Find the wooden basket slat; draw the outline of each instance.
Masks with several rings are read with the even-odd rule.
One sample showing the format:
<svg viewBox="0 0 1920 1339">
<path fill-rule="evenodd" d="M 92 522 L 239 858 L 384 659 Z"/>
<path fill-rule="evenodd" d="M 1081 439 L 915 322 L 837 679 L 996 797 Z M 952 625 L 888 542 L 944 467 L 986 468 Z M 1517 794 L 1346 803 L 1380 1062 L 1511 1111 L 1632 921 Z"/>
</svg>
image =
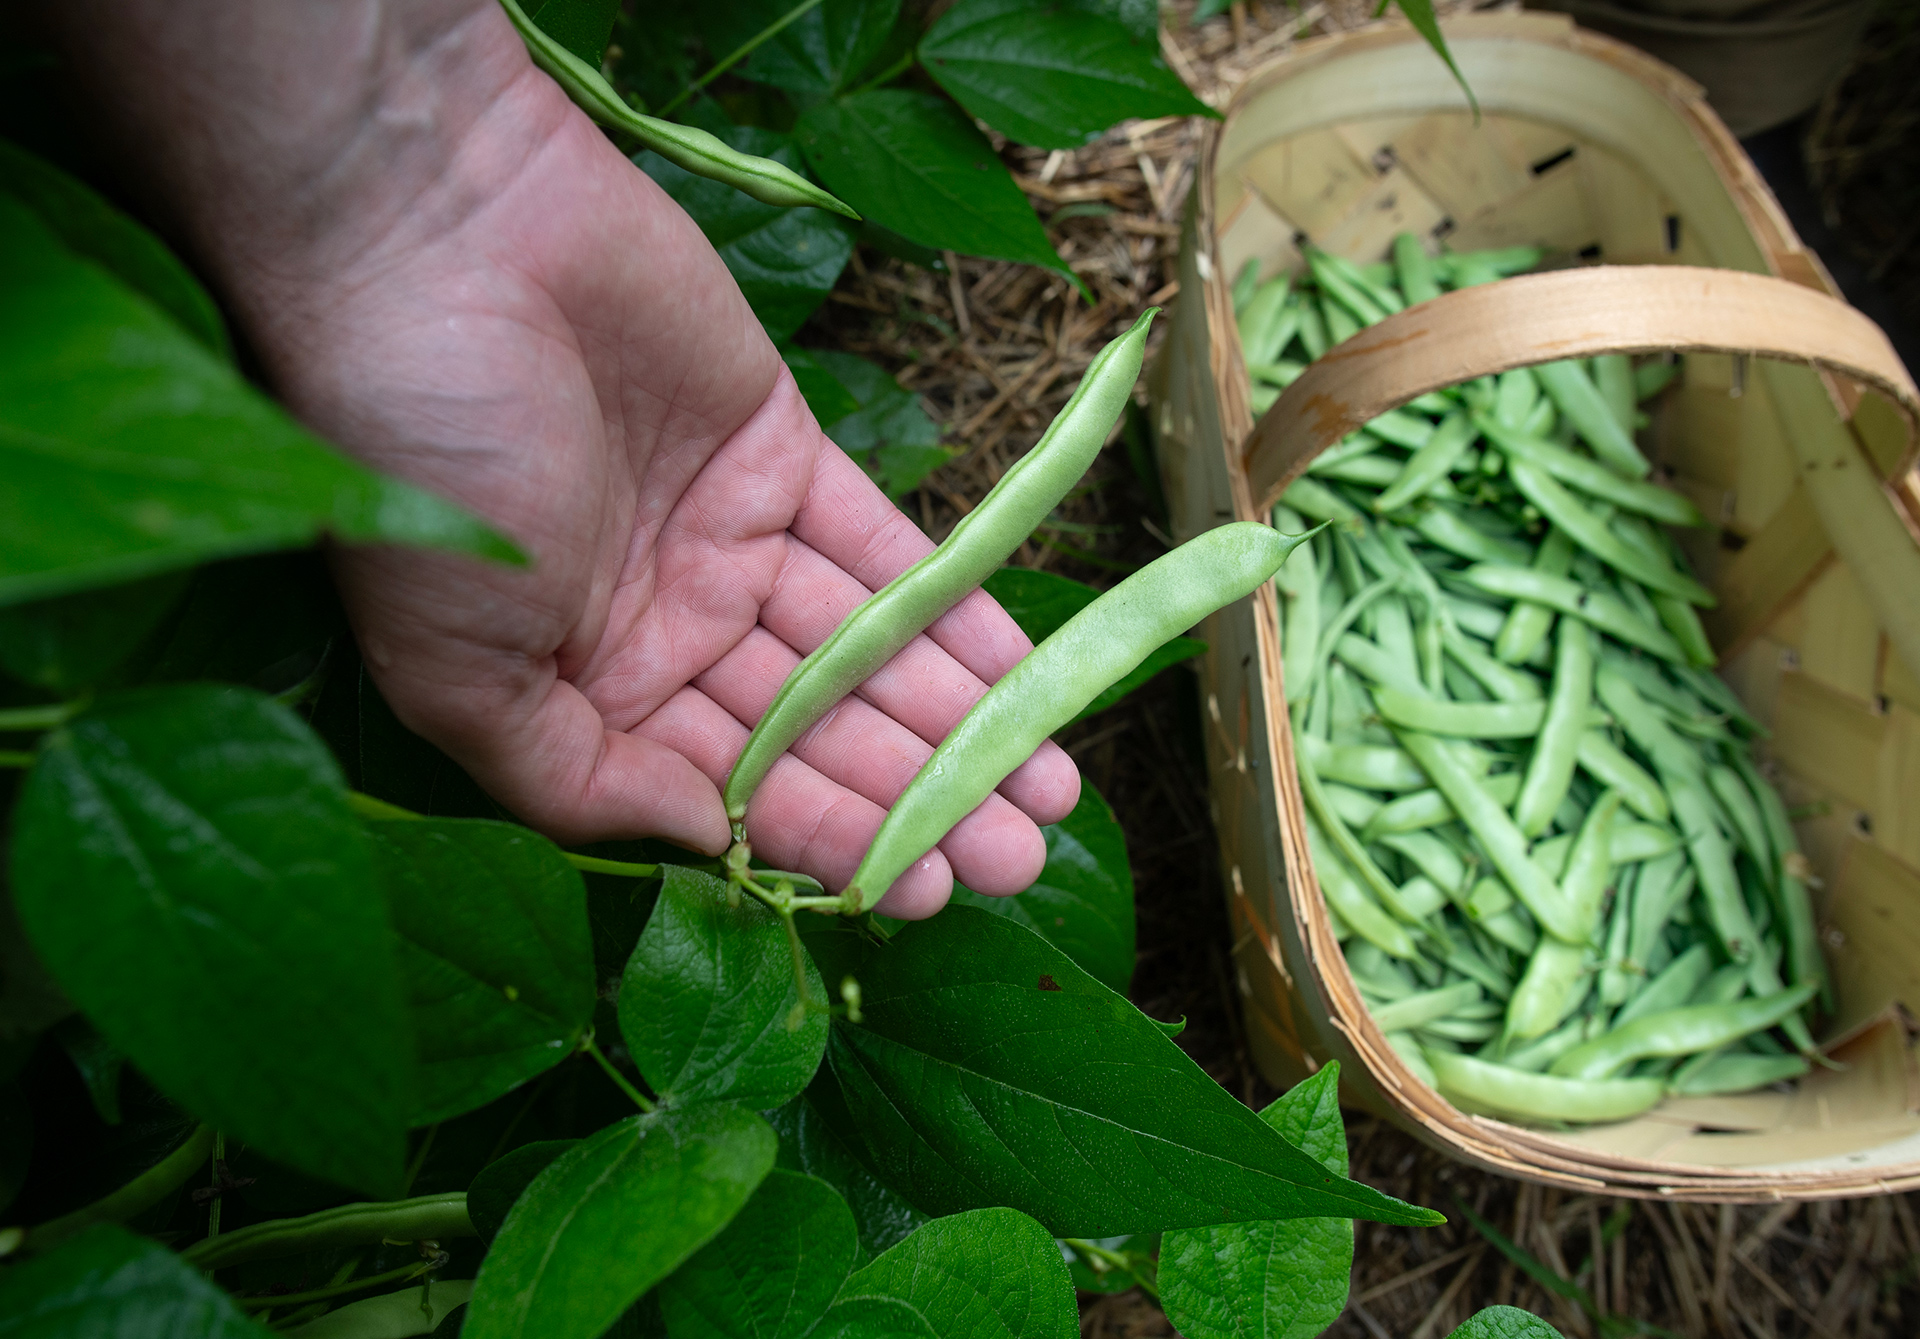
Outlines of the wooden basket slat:
<svg viewBox="0 0 1920 1339">
<path fill-rule="evenodd" d="M 1808 1077 L 1796 1093 L 1668 1103 L 1634 1122 L 1559 1135 L 1461 1114 L 1406 1071 L 1367 1016 L 1323 913 L 1307 853 L 1279 672 L 1279 615 L 1270 592 L 1214 616 L 1205 627 L 1207 744 L 1248 1043 L 1264 1072 L 1285 1084 L 1338 1057 L 1348 1099 L 1388 1116 L 1458 1156 L 1499 1171 L 1583 1189 L 1704 1200 L 1850 1195 L 1920 1184 L 1920 1072 L 1894 1000 L 1920 1005 L 1920 678 L 1894 655 L 1859 580 L 1838 560 L 1798 474 L 1788 435 L 1846 452 L 1857 439 L 1882 472 L 1904 471 L 1913 449 L 1912 381 L 1848 329 L 1855 367 L 1908 406 L 1893 410 L 1843 375 L 1746 357 L 1745 334 L 1689 355 L 1647 438 L 1657 457 L 1720 528 L 1686 540 L 1697 570 L 1722 598 L 1708 618 L 1727 679 L 1775 733 L 1769 745 L 1788 803 L 1825 806 L 1799 828 L 1809 858 L 1826 879 L 1822 923 L 1843 999 L 1830 1031 L 1851 1067 Z M 1258 518 L 1280 479 L 1241 467 L 1246 450 L 1261 459 L 1227 286 L 1249 257 L 1267 274 L 1301 269 L 1298 235 L 1359 261 L 1379 260 L 1400 228 L 1444 234 L 1453 247 L 1537 243 L 1617 264 L 1678 264 L 1782 276 L 1818 293 L 1834 291 L 1819 261 L 1801 249 L 1771 196 L 1690 81 L 1626 47 L 1575 29 L 1559 15 L 1470 15 L 1449 25 L 1450 43 L 1485 112 L 1477 127 L 1449 74 L 1406 28 L 1389 25 L 1306 43 L 1248 81 L 1206 150 L 1183 232 L 1179 302 L 1150 386 L 1173 523 L 1182 538 L 1237 516 Z M 1890 488 L 1910 529 L 1920 536 L 1920 484 L 1902 473 Z M 1269 415 L 1263 434 L 1288 431 Z"/>
</svg>

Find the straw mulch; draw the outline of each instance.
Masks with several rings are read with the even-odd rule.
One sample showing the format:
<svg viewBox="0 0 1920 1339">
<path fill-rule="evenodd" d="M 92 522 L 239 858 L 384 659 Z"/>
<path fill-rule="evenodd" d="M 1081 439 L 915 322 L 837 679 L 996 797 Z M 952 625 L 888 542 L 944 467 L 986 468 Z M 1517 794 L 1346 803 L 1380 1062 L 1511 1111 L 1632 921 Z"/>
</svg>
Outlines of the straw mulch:
<svg viewBox="0 0 1920 1339">
<path fill-rule="evenodd" d="M 1031 267 L 950 257 L 943 275 L 863 251 L 800 342 L 844 348 L 879 361 L 922 397 L 958 454 L 901 504 L 939 539 L 1041 433 L 1097 350 L 1148 305 L 1174 296 L 1179 219 L 1193 175 L 1200 126 L 1179 120 L 1123 125 L 1084 150 L 1050 153 L 1007 147 L 1004 156 L 1045 219 L 1060 252 L 1095 292 L 1089 306 L 1059 276 Z M 1553 1269 L 1588 1288 L 1600 1308 L 1679 1335 L 1765 1338 L 1890 1339 L 1920 1334 L 1920 1235 L 1912 1196 L 1802 1206 L 1704 1207 L 1603 1200 L 1507 1181 L 1456 1165 L 1380 1122 L 1356 1114 L 1348 1123 L 1355 1175 L 1400 1197 L 1450 1211 L 1463 1199 Z M 1153 1017 L 1190 1020 L 1180 1044 L 1230 1091 L 1257 1107 L 1275 1096 L 1248 1061 L 1235 997 L 1193 678 L 1178 670 L 1065 735 L 1065 744 L 1126 825 L 1137 886 L 1141 948 L 1133 996 Z M 1330 1334 L 1365 1339 L 1439 1339 L 1478 1308 L 1505 1301 L 1538 1312 L 1571 1336 L 1602 1339 L 1591 1320 L 1507 1261 L 1458 1217 L 1444 1229 L 1416 1231 L 1360 1224 L 1350 1306 Z M 1014 560 L 1102 586 L 1166 549 L 1152 494 L 1117 445 L 1105 452 L 1083 486 Z M 1372 16 L 1370 0 L 1324 0 L 1297 11 L 1254 0 L 1196 28 L 1186 23 L 1192 0 L 1178 0 L 1170 17 L 1169 61 L 1211 105 L 1223 105 L 1250 70 L 1301 35 L 1360 25 Z M 1172 1335 L 1172 1327 L 1152 1299 L 1138 1291 L 1083 1299 L 1083 1333 L 1092 1339 Z"/>
</svg>

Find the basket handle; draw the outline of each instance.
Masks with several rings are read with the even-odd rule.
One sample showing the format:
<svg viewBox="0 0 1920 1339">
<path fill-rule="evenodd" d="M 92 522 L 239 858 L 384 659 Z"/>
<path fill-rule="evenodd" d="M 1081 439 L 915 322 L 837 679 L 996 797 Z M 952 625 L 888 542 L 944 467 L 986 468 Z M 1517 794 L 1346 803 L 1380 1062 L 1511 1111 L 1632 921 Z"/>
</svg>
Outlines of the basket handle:
<svg viewBox="0 0 1920 1339">
<path fill-rule="evenodd" d="M 1910 438 L 1920 419 L 1920 393 L 1879 326 L 1844 302 L 1788 280 L 1734 270 L 1660 265 L 1591 267 L 1529 275 L 1455 291 L 1402 311 L 1358 333 L 1312 364 L 1253 427 L 1242 460 L 1258 517 L 1268 515 L 1281 494 L 1315 456 L 1371 419 L 1422 394 L 1515 367 L 1570 357 L 1672 350 L 1746 354 L 1813 364 L 1853 377 L 1883 393 L 1907 418 Z"/>
</svg>

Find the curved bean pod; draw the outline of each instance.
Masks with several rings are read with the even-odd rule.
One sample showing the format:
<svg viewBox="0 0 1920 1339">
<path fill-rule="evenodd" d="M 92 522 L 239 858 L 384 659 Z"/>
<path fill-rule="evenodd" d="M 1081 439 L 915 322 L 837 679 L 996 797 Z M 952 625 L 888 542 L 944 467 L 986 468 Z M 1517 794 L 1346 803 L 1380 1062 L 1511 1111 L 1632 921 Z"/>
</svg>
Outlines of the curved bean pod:
<svg viewBox="0 0 1920 1339">
<path fill-rule="evenodd" d="M 1494 654 L 1501 660 L 1514 664 L 1527 663 L 1551 630 L 1554 619 L 1553 607 L 1537 599 L 1519 595 L 1520 603 L 1509 612 L 1494 642 Z M 1529 570 L 1543 580 L 1564 581 L 1570 569 L 1574 542 L 1559 528 L 1551 528 L 1531 560 Z"/>
<path fill-rule="evenodd" d="M 1624 1003 L 1614 1021 L 1616 1029 L 1643 1016 L 1665 1012 L 1684 1006 L 1705 981 L 1712 970 L 1711 957 L 1705 944 L 1696 943 L 1676 958 Z"/>
<path fill-rule="evenodd" d="M 437 1193 L 396 1202 L 353 1203 L 290 1219 L 275 1219 L 245 1227 L 192 1244 L 181 1253 L 184 1261 L 210 1271 L 254 1260 L 276 1258 L 341 1246 L 376 1245 L 383 1241 L 445 1240 L 477 1235 L 468 1215 L 465 1191 Z"/>
<path fill-rule="evenodd" d="M 1491 416 L 1475 415 L 1474 426 L 1511 458 L 1540 467 L 1557 479 L 1589 495 L 1666 523 L 1691 527 L 1703 527 L 1707 522 L 1696 506 L 1683 495 L 1658 485 L 1624 478 L 1601 463 L 1578 455 L 1550 441 L 1527 436 L 1507 427 Z"/>
<path fill-rule="evenodd" d="M 1571 1078 L 1604 1079 L 1637 1060 L 1654 1057 L 1686 1056 L 1719 1048 L 1780 1022 L 1812 997 L 1817 988 L 1811 981 L 1769 995 L 1728 1004 L 1692 1005 L 1642 1016 L 1562 1055 L 1550 1068 L 1552 1073 Z"/>
<path fill-rule="evenodd" d="M 1514 1041 L 1527 1041 L 1543 1035 L 1560 1024 L 1578 1003 L 1577 989 L 1582 983 L 1588 950 L 1584 945 L 1567 943 L 1548 937 L 1541 940 L 1507 1003 L 1506 1035 Z"/>
<path fill-rule="evenodd" d="M 1531 555 L 1523 545 L 1491 536 L 1469 524 L 1457 512 L 1446 506 L 1435 504 L 1418 511 L 1412 521 L 1414 530 L 1433 545 L 1474 561 L 1516 564 L 1525 563 Z"/>
<path fill-rule="evenodd" d="M 629 133 L 653 151 L 687 171 L 729 185 L 762 202 L 782 207 L 815 206 L 858 220 L 861 215 L 829 193 L 778 162 L 737 151 L 709 132 L 634 112 L 598 72 L 551 37 L 528 16 L 517 0 L 500 0 L 535 63 L 561 86 L 575 104 L 598 123 Z"/>
<path fill-rule="evenodd" d="M 1628 544 L 1560 485 L 1545 469 L 1520 459 L 1509 460 L 1509 473 L 1516 487 L 1559 529 L 1595 557 L 1652 590 L 1668 593 L 1700 606 L 1712 607 L 1718 603 L 1713 593 L 1696 580 L 1674 569 L 1656 554 Z"/>
<path fill-rule="evenodd" d="M 1376 1024 L 1383 1031 L 1411 1030 L 1452 1016 L 1462 1007 L 1480 1001 L 1483 997 L 1482 988 L 1475 982 L 1467 981 L 1451 986 L 1412 994 L 1370 1011 Z"/>
<path fill-rule="evenodd" d="M 1694 1058 L 1676 1071 L 1668 1086 L 1676 1095 L 1704 1096 L 1747 1092 L 1806 1074 L 1811 1065 L 1798 1055 L 1722 1054 L 1711 1053 Z"/>
<path fill-rule="evenodd" d="M 1555 882 L 1528 854 L 1527 841 L 1503 808 L 1440 738 L 1402 729 L 1395 731 L 1404 748 L 1424 770 L 1486 850 L 1494 866 L 1550 936 L 1569 943 L 1580 943 L 1587 931 Z"/>
<path fill-rule="evenodd" d="M 867 679 L 918 634 L 988 577 L 1033 531 L 1090 465 L 1129 400 L 1140 370 L 1148 326 L 1159 308 L 1152 308 L 1096 356 L 1076 390 L 1037 444 L 1006 472 L 977 507 L 960 520 L 944 542 L 856 608 L 822 644 L 792 671 L 755 727 L 729 775 L 723 795 L 729 820 L 740 825 L 752 794 L 780 756 L 833 705 Z"/>
<path fill-rule="evenodd" d="M 1429 1050 L 1425 1055 L 1438 1081 L 1439 1091 L 1462 1106 L 1492 1114 L 1538 1119 L 1589 1122 L 1621 1121 L 1640 1114 L 1657 1104 L 1665 1093 L 1662 1081 L 1650 1077 L 1592 1081 L 1525 1072 L 1460 1054 Z"/>
<path fill-rule="evenodd" d="M 1620 791 L 1628 807 L 1651 823 L 1664 823 L 1669 816 L 1670 808 L 1664 791 L 1650 774 L 1616 745 L 1604 730 L 1590 728 L 1583 732 L 1577 746 L 1576 759 L 1580 767 L 1604 786 Z"/>
<path fill-rule="evenodd" d="M 1431 734 L 1477 738 L 1529 738 L 1539 733 L 1548 714 L 1548 705 L 1542 701 L 1498 702 L 1456 702 L 1415 695 L 1383 684 L 1373 690 L 1375 705 L 1386 720 Z M 1580 707 L 1580 720 L 1584 724 L 1585 706 Z"/>
<path fill-rule="evenodd" d="M 848 911 L 866 910 L 878 901 L 897 878 L 983 800 L 1052 733 L 1165 642 L 1267 581 L 1307 535 L 1283 537 L 1266 525 L 1239 521 L 1208 531 L 1125 579 L 1079 611 L 989 689 L 926 761 L 893 806 L 843 895 Z"/>
<path fill-rule="evenodd" d="M 1557 635 L 1555 669 L 1539 735 L 1527 767 L 1525 780 L 1512 812 L 1522 834 L 1533 838 L 1545 830 L 1570 788 L 1581 738 L 1587 731 L 1587 710 L 1592 698 L 1593 659 L 1591 631 L 1584 622 L 1563 619 Z"/>
<path fill-rule="evenodd" d="M 1650 465 L 1635 444 L 1630 433 L 1616 420 L 1605 399 L 1579 363 L 1570 359 L 1537 365 L 1532 369 L 1536 378 L 1559 409 L 1600 458 L 1631 478 L 1644 479 L 1651 471 Z"/>
<path fill-rule="evenodd" d="M 1342 860 L 1310 813 L 1306 824 L 1309 847 L 1317 880 L 1327 907 L 1361 939 L 1393 957 L 1407 959 L 1419 958 L 1419 952 L 1406 928 L 1381 908 Z"/>
<path fill-rule="evenodd" d="M 1474 589 L 1520 602 L 1516 616 L 1533 608 L 1570 614 L 1620 641 L 1639 647 L 1677 664 L 1685 661 L 1684 653 L 1664 630 L 1643 619 L 1615 594 L 1589 588 L 1565 576 L 1554 575 L 1540 569 L 1523 569 L 1477 564 L 1460 575 Z M 1512 664 L 1526 657 L 1505 654 L 1497 644 L 1495 653 Z"/>
<path fill-rule="evenodd" d="M 1609 790 L 1597 800 L 1588 811 L 1573 845 L 1566 869 L 1560 881 L 1562 893 L 1589 927 L 1589 935 L 1598 922 L 1602 903 L 1614 861 L 1611 848 L 1613 823 L 1621 805 L 1621 795 Z"/>
</svg>

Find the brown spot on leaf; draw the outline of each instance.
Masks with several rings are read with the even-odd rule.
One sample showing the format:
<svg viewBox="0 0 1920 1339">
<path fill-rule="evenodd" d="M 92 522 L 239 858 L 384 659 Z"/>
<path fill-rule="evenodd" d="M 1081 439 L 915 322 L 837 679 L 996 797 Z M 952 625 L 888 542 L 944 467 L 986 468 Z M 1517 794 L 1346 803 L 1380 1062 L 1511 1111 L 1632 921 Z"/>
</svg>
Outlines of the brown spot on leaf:
<svg viewBox="0 0 1920 1339">
<path fill-rule="evenodd" d="M 1038 981 L 1038 989 L 1045 991 L 1059 991 L 1064 990 L 1054 979 L 1051 975 L 1041 975 Z"/>
</svg>

